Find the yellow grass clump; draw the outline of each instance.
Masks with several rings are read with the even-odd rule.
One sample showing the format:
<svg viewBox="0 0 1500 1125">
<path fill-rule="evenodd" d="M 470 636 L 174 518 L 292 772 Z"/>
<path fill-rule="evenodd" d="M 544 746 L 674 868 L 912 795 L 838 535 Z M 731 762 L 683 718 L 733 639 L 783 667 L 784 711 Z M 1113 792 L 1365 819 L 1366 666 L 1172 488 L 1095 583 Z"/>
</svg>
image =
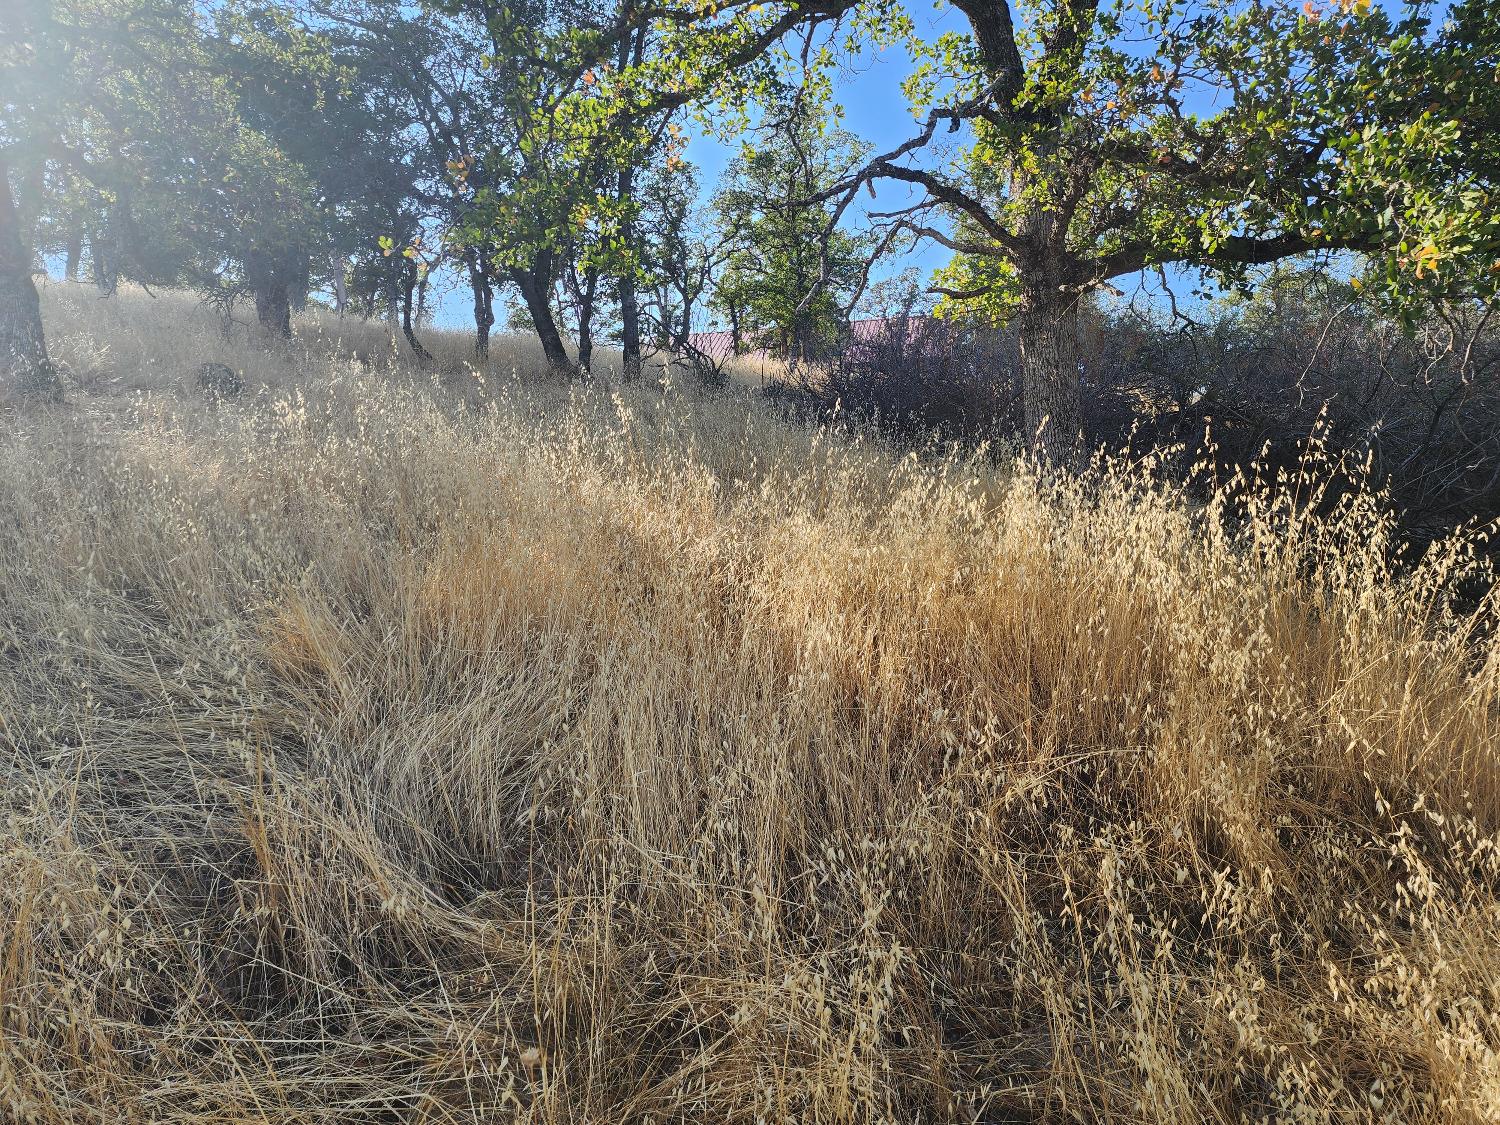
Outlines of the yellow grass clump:
<svg viewBox="0 0 1500 1125">
<path fill-rule="evenodd" d="M 96 299 L 54 286 L 45 297 L 56 351 L 74 378 L 67 407 L 7 416 L 0 465 L 0 1117 L 23 1122 L 1480 1122 L 1500 1120 L 1500 665 L 1473 545 L 1457 541 L 1397 568 L 1387 519 L 1374 498 L 1308 508 L 1293 493 L 1317 480 L 1237 486 L 1192 503 L 1138 465 L 1066 481 L 941 450 L 909 455 L 854 436 L 778 422 L 740 392 L 650 386 L 569 388 L 534 375 L 519 344 L 487 373 L 449 363 L 440 375 L 348 359 L 333 318 L 308 318 L 295 348 L 223 343 L 180 297 Z M 210 407 L 191 392 L 192 363 L 221 358 L 247 373 L 242 397 Z"/>
</svg>

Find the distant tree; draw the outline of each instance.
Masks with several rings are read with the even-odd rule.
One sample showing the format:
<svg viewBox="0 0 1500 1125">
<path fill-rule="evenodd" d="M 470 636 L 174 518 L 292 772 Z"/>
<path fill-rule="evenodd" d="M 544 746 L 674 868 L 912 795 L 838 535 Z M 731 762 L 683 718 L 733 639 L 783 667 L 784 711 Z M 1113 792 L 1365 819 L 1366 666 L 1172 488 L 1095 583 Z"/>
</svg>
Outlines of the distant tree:
<svg viewBox="0 0 1500 1125">
<path fill-rule="evenodd" d="M 462 269 L 472 290 L 478 354 L 486 354 L 498 288 L 512 286 L 526 308 L 525 322 L 536 332 L 550 367 L 573 371 L 554 302 L 560 284 L 568 289 L 581 343 L 587 344 L 603 272 L 622 273 L 628 257 L 619 234 L 615 155 L 636 141 L 634 129 L 609 129 L 595 111 L 596 70 L 574 50 L 573 37 L 617 20 L 614 8 L 536 0 L 512 4 L 473 0 L 405 4 L 390 0 L 342 0 L 318 7 L 315 22 L 384 68 L 387 108 L 402 123 L 417 183 L 409 201 L 416 213 L 416 231 L 387 231 L 395 243 L 385 254 L 399 268 L 420 271 L 447 260 Z"/>
<path fill-rule="evenodd" d="M 20 0 L 21 35 L 5 45 L 0 149 L 53 188 L 44 204 L 42 229 L 60 233 L 69 276 L 76 276 L 86 233 L 95 278 L 108 294 L 122 275 L 145 282 L 187 285 L 227 302 L 240 290 L 252 293 L 261 324 L 274 335 L 290 335 L 292 307 L 303 301 L 314 280 L 347 255 L 361 203 L 401 170 L 387 155 L 392 137 L 360 86 L 363 74 L 331 56 L 326 40 L 306 30 L 290 7 L 236 0 L 205 6 L 174 0 Z"/>
<path fill-rule="evenodd" d="M 592 372 L 596 327 L 599 315 L 609 299 L 603 284 L 603 264 L 591 243 L 589 224 L 585 221 L 579 225 L 580 238 L 568 244 L 563 251 L 563 264 L 558 289 L 558 304 L 565 321 L 571 322 L 577 353 L 577 367 L 586 376 Z"/>
<path fill-rule="evenodd" d="M 793 97 L 762 129 L 756 144 L 733 159 L 713 200 L 721 228 L 730 249 L 715 286 L 714 304 L 734 320 L 736 335 L 794 360 L 808 360 L 825 353 L 839 341 L 873 247 L 867 238 L 839 229 L 826 193 L 858 167 L 869 151 L 849 133 L 826 123 L 801 97 Z"/>
<path fill-rule="evenodd" d="M 344 273 L 350 256 L 375 254 L 379 234 L 395 232 L 375 226 L 377 217 L 408 210 L 417 185 L 404 121 L 390 113 L 389 74 L 384 59 L 375 58 L 360 45 L 337 37 L 301 3 L 232 0 L 213 9 L 204 46 L 209 70 L 222 77 L 228 119 L 218 134 L 264 139 L 268 150 L 263 157 L 246 159 L 244 150 L 216 163 L 233 171 L 243 169 L 233 211 L 221 224 L 230 240 L 222 256 L 239 264 L 262 325 L 280 336 L 290 335 L 290 309 L 303 303 L 314 284 Z M 408 268 L 394 270 L 398 294 Z"/>
<path fill-rule="evenodd" d="M 466 193 L 467 208 L 449 236 L 459 251 L 477 251 L 516 288 L 550 367 L 561 372 L 575 371 L 557 321 L 553 298 L 573 262 L 602 269 L 601 252 L 611 244 L 604 237 L 616 208 L 608 192 L 612 156 L 635 139 L 627 132 L 607 129 L 596 113 L 596 76 L 571 47 L 574 34 L 613 19 L 612 9 L 529 0 L 504 6 L 486 0 L 461 0 L 451 6 L 458 18 L 468 20 L 479 47 L 469 60 L 484 72 L 483 99 L 489 128 L 454 175 Z M 586 301 L 580 311 L 592 312 Z"/>
<path fill-rule="evenodd" d="M 160 101 L 144 96 L 143 74 L 158 78 L 169 65 L 167 45 L 193 24 L 191 6 L 169 0 L 16 0 L 7 5 L 5 34 L 0 37 L 0 363 L 0 379 L 22 389 L 56 396 L 61 385 L 47 355 L 38 297 L 30 275 L 36 260 L 34 244 L 47 201 L 37 197 L 47 184 L 47 168 L 66 168 L 65 182 L 86 182 L 107 216 L 101 230 L 116 238 L 128 228 L 130 188 L 139 179 L 152 140 L 159 135 Z M 105 287 L 113 286 L 114 255 L 94 255 Z M 17 208 L 13 179 L 28 186 L 23 208 Z"/>
<path fill-rule="evenodd" d="M 440 206 L 444 253 L 463 266 L 470 280 L 481 347 L 494 318 L 495 287 L 506 282 L 517 291 L 551 368 L 574 371 L 559 324 L 558 294 L 576 330 L 583 366 L 588 364 L 597 313 L 612 297 L 618 316 L 626 377 L 640 367 L 636 180 L 642 167 L 663 149 L 667 112 L 657 107 L 628 107 L 617 99 L 613 76 L 649 61 L 654 33 L 634 20 L 639 10 L 628 0 L 528 0 L 507 5 L 488 0 L 435 0 L 419 5 L 350 0 L 335 11 L 376 8 L 385 15 L 360 21 L 374 39 L 388 41 L 392 72 L 404 83 L 428 152 L 441 155 L 441 172 L 424 177 L 423 198 Z M 397 45 L 425 36 L 416 51 Z"/>
<path fill-rule="evenodd" d="M 656 162 L 646 174 L 639 197 L 641 272 L 645 297 L 642 309 L 653 324 L 658 346 L 680 353 L 686 349 L 697 322 L 707 312 L 714 279 L 732 251 L 732 244 L 725 232 L 716 228 L 714 208 L 700 206 L 697 169 L 687 162 Z"/>
<path fill-rule="evenodd" d="M 368 74 L 367 110 L 385 124 L 392 161 L 406 175 L 393 178 L 388 190 L 365 194 L 358 226 L 364 241 L 350 251 L 358 258 L 357 281 L 367 305 L 383 304 L 393 319 L 399 319 L 415 351 L 421 349 L 406 311 L 426 285 L 429 271 L 448 261 L 466 274 L 473 297 L 477 356 L 487 356 L 497 286 L 505 283 L 491 243 L 472 230 L 473 195 L 483 179 L 475 155 L 487 150 L 499 120 L 491 77 L 480 63 L 488 41 L 481 21 L 466 6 L 398 4 L 392 0 L 344 0 L 339 4 L 318 5 L 313 21 L 332 41 L 336 57 L 352 58 L 361 74 Z"/>
</svg>

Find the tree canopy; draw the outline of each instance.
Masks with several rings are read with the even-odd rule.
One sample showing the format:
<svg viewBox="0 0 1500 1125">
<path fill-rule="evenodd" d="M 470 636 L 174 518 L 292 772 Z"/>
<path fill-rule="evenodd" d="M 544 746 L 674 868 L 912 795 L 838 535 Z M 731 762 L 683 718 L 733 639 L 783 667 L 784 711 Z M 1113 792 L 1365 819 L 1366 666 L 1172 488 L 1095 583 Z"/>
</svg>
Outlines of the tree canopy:
<svg viewBox="0 0 1500 1125">
<path fill-rule="evenodd" d="M 1500 20 L 1489 3 L 1464 0 L 1435 23 L 1430 5 L 1411 6 L 1397 19 L 1368 0 L 1296 5 L 1280 0 L 1036 0 L 1026 3 L 954 0 L 968 28 L 925 43 L 896 3 L 734 3 L 704 8 L 666 4 L 642 14 L 666 31 L 674 55 L 619 80 L 638 101 L 702 97 L 751 99 L 776 80 L 771 58 L 783 35 L 839 27 L 851 42 L 905 40 L 919 62 L 905 89 L 922 122 L 908 140 L 874 157 L 826 194 L 845 208 L 862 185 L 881 179 L 911 185 L 919 198 L 887 221 L 950 247 L 957 256 L 938 282 L 948 306 L 1014 320 L 1020 327 L 1026 378 L 1027 423 L 1044 455 L 1066 455 L 1078 426 L 1079 364 L 1076 314 L 1080 298 L 1144 267 L 1182 263 L 1235 281 L 1250 267 L 1309 252 L 1359 250 L 1382 255 L 1388 296 L 1404 303 L 1442 292 L 1493 296 L 1497 286 L 1496 127 L 1500 119 Z M 964 137 L 963 158 L 946 167 L 925 160 L 940 137 Z M 832 54 L 826 49 L 812 60 L 825 68 Z"/>
<path fill-rule="evenodd" d="M 749 146 L 730 164 L 713 202 L 728 250 L 716 285 L 715 304 L 733 321 L 735 333 L 746 341 L 795 361 L 813 360 L 831 351 L 839 342 L 848 313 L 855 301 L 874 247 L 870 240 L 832 224 L 832 203 L 816 200 L 860 165 L 869 148 L 846 131 L 830 125 L 804 100 L 794 99 L 761 129 L 754 146 Z"/>
<path fill-rule="evenodd" d="M 587 367 L 600 309 L 617 318 L 627 372 L 639 366 L 642 284 L 659 307 L 717 308 L 790 355 L 827 347 L 882 248 L 919 238 L 954 252 L 933 283 L 942 313 L 1014 324 L 1024 367 L 1025 424 L 1039 453 L 1064 460 L 1075 448 L 1087 364 L 1077 328 L 1080 302 L 1140 270 L 1173 265 L 1239 286 L 1256 267 L 1299 255 L 1369 254 L 1368 293 L 1400 312 L 1442 296 L 1499 296 L 1500 22 L 1491 3 L 1460 0 L 1438 18 L 1426 3 L 1393 12 L 1364 0 L 953 0 L 965 28 L 925 40 L 898 0 L 730 0 L 718 4 L 625 0 L 218 0 L 17 0 L 14 34 L 0 48 L 0 154 L 21 187 L 11 226 L 21 245 L 64 244 L 72 271 L 85 230 L 96 274 L 252 293 L 264 326 L 288 334 L 290 305 L 320 282 L 357 285 L 401 314 L 415 350 L 413 295 L 436 265 L 460 268 L 471 284 L 481 354 L 500 288 L 517 295 L 554 368 Z M 911 136 L 881 152 L 816 119 L 847 52 L 901 45 L 910 55 Z M 702 238 L 683 193 L 684 112 L 725 135 L 753 137 L 716 194 L 721 254 L 675 252 L 661 237 Z M 880 182 L 905 186 L 910 200 L 849 234 L 857 193 Z M 578 346 L 574 363 L 559 324 L 565 308 Z"/>
</svg>

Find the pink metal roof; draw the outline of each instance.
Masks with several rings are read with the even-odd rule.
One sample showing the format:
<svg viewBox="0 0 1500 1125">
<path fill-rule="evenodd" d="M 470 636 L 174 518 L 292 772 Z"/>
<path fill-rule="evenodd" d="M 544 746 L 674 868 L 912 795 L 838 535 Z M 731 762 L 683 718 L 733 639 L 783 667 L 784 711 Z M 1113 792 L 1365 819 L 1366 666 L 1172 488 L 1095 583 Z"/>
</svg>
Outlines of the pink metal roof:
<svg viewBox="0 0 1500 1125">
<path fill-rule="evenodd" d="M 925 326 L 935 322 L 935 318 L 928 316 L 906 317 L 870 318 L 854 320 L 849 323 L 850 339 L 854 342 L 866 342 L 884 339 L 904 331 L 910 340 Z M 733 354 L 733 334 L 727 330 L 692 334 L 689 338 L 692 347 L 714 359 L 725 359 Z M 766 358 L 763 350 L 756 349 L 741 354 L 756 358 Z"/>
</svg>

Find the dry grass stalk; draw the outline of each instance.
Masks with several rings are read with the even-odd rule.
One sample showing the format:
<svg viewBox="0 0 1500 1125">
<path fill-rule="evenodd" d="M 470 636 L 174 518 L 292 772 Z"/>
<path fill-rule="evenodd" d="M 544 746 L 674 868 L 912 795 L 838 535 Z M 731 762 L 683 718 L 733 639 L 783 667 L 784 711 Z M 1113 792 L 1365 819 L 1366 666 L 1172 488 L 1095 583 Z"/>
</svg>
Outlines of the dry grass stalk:
<svg viewBox="0 0 1500 1125">
<path fill-rule="evenodd" d="M 0 1104 L 14 1121 L 327 1122 L 1493 1121 L 1500 1117 L 1499 654 L 1482 629 L 1493 607 L 1458 610 L 1448 596 L 1474 556 L 1463 543 L 1399 574 L 1387 562 L 1389 523 L 1373 500 L 1308 520 L 1278 490 L 1248 488 L 1195 507 L 1136 470 L 1108 469 L 1086 488 L 958 457 L 907 457 L 864 441 L 779 423 L 732 394 L 583 390 L 451 367 L 437 382 L 338 359 L 327 323 L 303 325 L 305 347 L 282 355 L 210 347 L 214 329 L 185 305 L 82 301 L 48 293 L 59 358 L 88 377 L 68 413 L 12 418 L 0 465 Z M 246 394 L 208 411 L 177 380 L 206 359 L 245 370 Z"/>
</svg>

